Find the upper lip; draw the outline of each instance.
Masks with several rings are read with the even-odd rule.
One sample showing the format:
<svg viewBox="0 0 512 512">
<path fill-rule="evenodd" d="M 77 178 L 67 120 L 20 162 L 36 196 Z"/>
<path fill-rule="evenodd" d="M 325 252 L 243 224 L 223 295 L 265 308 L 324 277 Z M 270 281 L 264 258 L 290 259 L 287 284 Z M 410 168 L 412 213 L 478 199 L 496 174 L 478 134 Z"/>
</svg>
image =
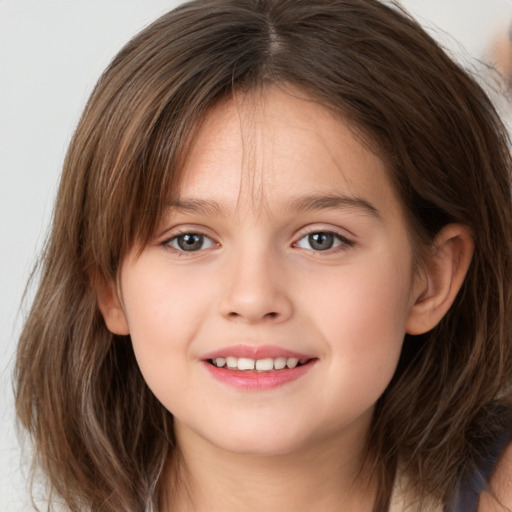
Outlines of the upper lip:
<svg viewBox="0 0 512 512">
<path fill-rule="evenodd" d="M 290 358 L 295 358 L 301 360 L 313 359 L 314 357 L 310 355 L 286 349 L 282 347 L 270 345 L 260 345 L 256 346 L 252 345 L 239 344 L 219 349 L 204 355 L 201 359 L 206 360 L 220 358 L 225 358 L 229 356 L 240 358 L 247 358 L 257 360 L 271 358 L 273 359 L 281 357 Z"/>
</svg>

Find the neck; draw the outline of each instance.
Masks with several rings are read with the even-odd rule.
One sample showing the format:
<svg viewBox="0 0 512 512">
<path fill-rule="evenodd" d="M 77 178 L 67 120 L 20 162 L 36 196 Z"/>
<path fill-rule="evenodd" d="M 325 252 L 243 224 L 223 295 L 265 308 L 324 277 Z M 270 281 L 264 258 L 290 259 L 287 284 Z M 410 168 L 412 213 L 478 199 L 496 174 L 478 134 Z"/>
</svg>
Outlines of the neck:
<svg viewBox="0 0 512 512">
<path fill-rule="evenodd" d="M 287 454 L 266 456 L 250 455 L 228 452 L 209 443 L 178 423 L 177 430 L 178 449 L 169 461 L 163 481 L 163 490 L 161 498 L 161 512 L 179 511 L 184 512 L 251 512 L 256 511 L 277 512 L 321 510 L 327 512 L 343 510 L 349 512 L 371 512 L 376 492 L 376 482 L 371 477 L 369 469 L 370 462 L 365 457 L 365 440 L 351 438 L 327 439 L 311 447 Z"/>
</svg>

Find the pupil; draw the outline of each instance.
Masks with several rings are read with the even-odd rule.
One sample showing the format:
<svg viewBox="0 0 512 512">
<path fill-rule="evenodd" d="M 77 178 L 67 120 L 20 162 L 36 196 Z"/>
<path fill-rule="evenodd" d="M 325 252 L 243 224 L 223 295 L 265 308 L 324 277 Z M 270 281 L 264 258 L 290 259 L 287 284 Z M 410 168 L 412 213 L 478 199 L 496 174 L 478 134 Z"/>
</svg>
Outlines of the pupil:
<svg viewBox="0 0 512 512">
<path fill-rule="evenodd" d="M 203 242 L 203 235 L 195 234 L 185 234 L 178 237 L 177 241 L 180 248 L 185 251 L 193 251 L 201 249 Z"/>
<path fill-rule="evenodd" d="M 316 233 L 309 235 L 308 240 L 312 248 L 319 251 L 326 250 L 332 248 L 334 241 L 334 236 L 329 233 Z"/>
</svg>

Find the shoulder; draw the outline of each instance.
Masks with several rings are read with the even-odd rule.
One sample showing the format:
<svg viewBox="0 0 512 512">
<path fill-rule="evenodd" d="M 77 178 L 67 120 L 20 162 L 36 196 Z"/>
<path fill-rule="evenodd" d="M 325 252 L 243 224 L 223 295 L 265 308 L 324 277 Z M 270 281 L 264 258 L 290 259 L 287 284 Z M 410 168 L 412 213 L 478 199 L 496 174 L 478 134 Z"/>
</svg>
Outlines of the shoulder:
<svg viewBox="0 0 512 512">
<path fill-rule="evenodd" d="M 507 512 L 512 511 L 512 442 L 503 453 L 490 480 L 489 489 L 483 492 L 480 496 L 478 507 L 478 512 Z"/>
</svg>

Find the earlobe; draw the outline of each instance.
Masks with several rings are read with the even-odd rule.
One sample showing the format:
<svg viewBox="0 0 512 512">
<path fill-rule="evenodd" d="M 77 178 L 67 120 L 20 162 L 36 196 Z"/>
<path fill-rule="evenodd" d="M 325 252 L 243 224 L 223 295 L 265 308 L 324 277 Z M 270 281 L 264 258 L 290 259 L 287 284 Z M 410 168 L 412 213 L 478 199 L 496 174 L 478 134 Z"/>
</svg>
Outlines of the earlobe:
<svg viewBox="0 0 512 512">
<path fill-rule="evenodd" d="M 466 226 L 455 224 L 450 224 L 441 230 L 435 239 L 432 250 L 432 255 L 425 264 L 421 279 L 406 323 L 406 332 L 413 335 L 425 333 L 435 327 L 447 312 L 453 303 L 462 285 L 470 265 L 474 250 L 474 242 L 470 229 Z"/>
<path fill-rule="evenodd" d="M 129 335 L 129 328 L 125 313 L 122 306 L 117 288 L 116 283 L 112 281 L 107 282 L 103 281 L 96 285 L 96 289 L 98 305 L 103 317 L 108 330 L 117 335 Z"/>
</svg>

